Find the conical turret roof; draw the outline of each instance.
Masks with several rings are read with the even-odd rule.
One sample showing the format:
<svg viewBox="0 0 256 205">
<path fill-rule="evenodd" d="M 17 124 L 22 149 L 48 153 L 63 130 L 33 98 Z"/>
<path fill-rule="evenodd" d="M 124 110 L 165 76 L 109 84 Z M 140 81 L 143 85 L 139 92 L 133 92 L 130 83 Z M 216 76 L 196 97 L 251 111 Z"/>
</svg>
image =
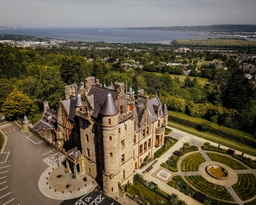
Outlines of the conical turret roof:
<svg viewBox="0 0 256 205">
<path fill-rule="evenodd" d="M 166 103 L 163 105 L 163 113 L 164 117 L 166 115 L 168 115 L 168 111 Z"/>
<path fill-rule="evenodd" d="M 30 124 L 30 121 L 26 115 L 25 114 L 23 121 L 23 125 L 27 125 Z"/>
<path fill-rule="evenodd" d="M 106 99 L 103 105 L 102 106 L 101 110 L 101 114 L 105 116 L 113 116 L 117 114 L 118 114 L 119 111 L 118 110 L 116 106 L 112 96 L 110 92 L 107 95 Z"/>
<path fill-rule="evenodd" d="M 75 105 L 77 107 L 82 107 L 83 105 L 81 98 L 81 95 L 79 94 L 77 94 Z"/>
</svg>

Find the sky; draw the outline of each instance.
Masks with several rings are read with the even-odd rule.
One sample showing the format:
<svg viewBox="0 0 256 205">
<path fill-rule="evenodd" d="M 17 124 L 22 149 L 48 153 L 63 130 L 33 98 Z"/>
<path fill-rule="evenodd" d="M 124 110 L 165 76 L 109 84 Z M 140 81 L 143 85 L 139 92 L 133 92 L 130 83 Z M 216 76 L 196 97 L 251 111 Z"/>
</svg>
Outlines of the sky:
<svg viewBox="0 0 256 205">
<path fill-rule="evenodd" d="M 94 28 L 105 27 L 109 28 L 130 27 L 176 26 L 212 25 L 219 24 L 256 24 L 256 0 L 0 0 L 0 26 L 42 27 L 71 27 Z"/>
</svg>

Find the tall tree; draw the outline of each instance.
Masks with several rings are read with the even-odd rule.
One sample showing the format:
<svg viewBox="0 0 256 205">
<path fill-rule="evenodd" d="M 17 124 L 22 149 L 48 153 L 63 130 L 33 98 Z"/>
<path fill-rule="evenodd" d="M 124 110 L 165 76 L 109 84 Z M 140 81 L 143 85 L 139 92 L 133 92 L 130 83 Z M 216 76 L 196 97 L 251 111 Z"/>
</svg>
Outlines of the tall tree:
<svg viewBox="0 0 256 205">
<path fill-rule="evenodd" d="M 244 77 L 244 73 L 241 69 L 237 69 L 232 72 L 231 77 L 228 82 L 224 90 L 222 97 L 223 101 L 223 105 L 228 108 L 237 109 L 235 110 L 241 111 L 242 109 L 246 109 L 250 103 L 250 101 L 253 96 L 254 91 L 252 85 L 247 78 Z"/>
<path fill-rule="evenodd" d="M 1 78 L 0 81 L 0 89 L 1 87 L 0 92 L 0 109 L 2 105 L 11 91 L 15 88 L 14 87 L 11 82 L 7 79 L 5 78 Z"/>
<path fill-rule="evenodd" d="M 33 101 L 25 94 L 15 88 L 14 89 L 7 97 L 3 104 L 2 109 L 3 112 L 6 118 L 8 118 L 12 119 L 16 117 L 22 116 L 27 113 L 27 114 L 30 112 L 33 105 Z"/>
</svg>

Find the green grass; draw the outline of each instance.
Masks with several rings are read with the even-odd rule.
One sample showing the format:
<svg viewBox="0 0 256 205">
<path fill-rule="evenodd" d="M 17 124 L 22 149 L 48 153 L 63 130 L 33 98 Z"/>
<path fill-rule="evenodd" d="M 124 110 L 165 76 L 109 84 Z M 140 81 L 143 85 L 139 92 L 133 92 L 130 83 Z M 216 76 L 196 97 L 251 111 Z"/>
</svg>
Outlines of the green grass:
<svg viewBox="0 0 256 205">
<path fill-rule="evenodd" d="M 172 130 L 166 127 L 165 130 L 165 135 L 169 135 L 172 131 Z"/>
<path fill-rule="evenodd" d="M 249 199 L 255 196 L 256 196 L 256 176 L 252 174 L 239 174 L 238 177 L 238 182 L 234 185 L 232 187 L 237 194 L 240 198 L 240 199 L 244 201 Z"/>
<path fill-rule="evenodd" d="M 256 203 L 256 199 L 253 200 L 244 204 L 245 205 L 255 205 Z"/>
<path fill-rule="evenodd" d="M 188 77 L 192 80 L 195 78 L 198 80 L 199 85 L 204 86 L 207 84 L 208 80 L 207 78 L 195 77 L 185 76 L 187 75 L 181 75 L 169 74 L 172 79 L 174 80 L 175 78 L 179 78 L 182 83 L 187 77 Z M 155 75 L 159 76 L 163 75 L 162 73 L 158 73 L 154 72 Z"/>
<path fill-rule="evenodd" d="M 233 201 L 233 199 L 232 197 L 224 186 L 217 185 L 210 182 L 209 182 L 201 176 L 189 176 L 184 178 L 194 187 L 199 190 L 203 193 L 217 199 L 229 201 Z"/>
<path fill-rule="evenodd" d="M 224 164 L 235 170 L 248 169 L 245 166 L 235 160 L 230 157 L 218 154 L 206 152 L 209 157 L 212 161 L 216 161 Z"/>
<path fill-rule="evenodd" d="M 198 171 L 198 168 L 201 163 L 205 162 L 205 160 L 203 156 L 199 153 L 194 153 L 196 154 L 192 154 L 186 157 L 182 162 L 181 166 L 182 172 Z"/>
<path fill-rule="evenodd" d="M 219 144 L 227 146 L 233 149 L 238 150 L 242 152 L 246 153 L 253 156 L 256 156 L 256 149 L 254 148 L 241 143 L 236 142 L 222 137 L 209 133 L 205 132 L 201 132 L 193 128 L 169 121 L 168 124 L 170 126 L 183 131 L 197 136 L 201 138 L 215 142 Z M 197 118 L 196 118 L 193 120 L 201 120 Z M 168 112 L 171 114 L 173 114 L 173 112 Z M 177 112 L 174 113 L 177 114 Z M 181 112 L 180 114 L 182 114 Z"/>
<path fill-rule="evenodd" d="M 169 204 L 166 198 L 146 188 L 145 186 L 141 185 L 136 185 L 132 184 L 127 188 L 127 192 L 134 196 L 137 195 L 139 199 L 145 203 L 148 201 L 153 202 L 157 205 L 167 205 Z M 163 203 L 159 202 L 162 201 L 163 201 Z"/>
<path fill-rule="evenodd" d="M 177 141 L 176 139 L 172 139 L 171 137 L 165 137 L 166 141 L 164 145 L 165 146 L 163 146 L 158 150 L 154 153 L 154 159 L 159 158 L 161 156 L 173 146 Z"/>
<path fill-rule="evenodd" d="M 221 46 L 226 47 L 252 47 L 256 46 L 256 42 L 244 40 L 243 39 L 239 39 L 221 38 L 211 38 L 209 39 L 184 39 L 176 40 L 177 44 L 177 45 L 182 46 L 210 46 L 217 47 Z"/>
<path fill-rule="evenodd" d="M 196 77 L 192 77 L 187 76 L 183 75 L 178 75 L 170 74 L 170 75 L 172 79 L 179 78 L 182 83 L 185 79 L 186 78 L 188 77 L 192 79 L 190 80 L 193 80 L 195 78 L 198 80 L 199 85 L 204 86 L 207 84 L 208 80 L 207 78 Z"/>
</svg>

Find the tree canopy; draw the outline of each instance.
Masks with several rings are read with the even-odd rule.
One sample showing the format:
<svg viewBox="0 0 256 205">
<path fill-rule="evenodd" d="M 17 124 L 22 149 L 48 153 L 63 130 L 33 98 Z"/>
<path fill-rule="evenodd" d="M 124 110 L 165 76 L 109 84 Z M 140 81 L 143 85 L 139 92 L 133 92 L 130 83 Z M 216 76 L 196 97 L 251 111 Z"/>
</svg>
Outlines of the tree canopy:
<svg viewBox="0 0 256 205">
<path fill-rule="evenodd" d="M 20 117 L 30 112 L 33 105 L 33 101 L 25 94 L 15 88 L 14 89 L 7 97 L 2 106 L 2 110 L 6 118 L 12 119 L 18 117 Z"/>
</svg>

